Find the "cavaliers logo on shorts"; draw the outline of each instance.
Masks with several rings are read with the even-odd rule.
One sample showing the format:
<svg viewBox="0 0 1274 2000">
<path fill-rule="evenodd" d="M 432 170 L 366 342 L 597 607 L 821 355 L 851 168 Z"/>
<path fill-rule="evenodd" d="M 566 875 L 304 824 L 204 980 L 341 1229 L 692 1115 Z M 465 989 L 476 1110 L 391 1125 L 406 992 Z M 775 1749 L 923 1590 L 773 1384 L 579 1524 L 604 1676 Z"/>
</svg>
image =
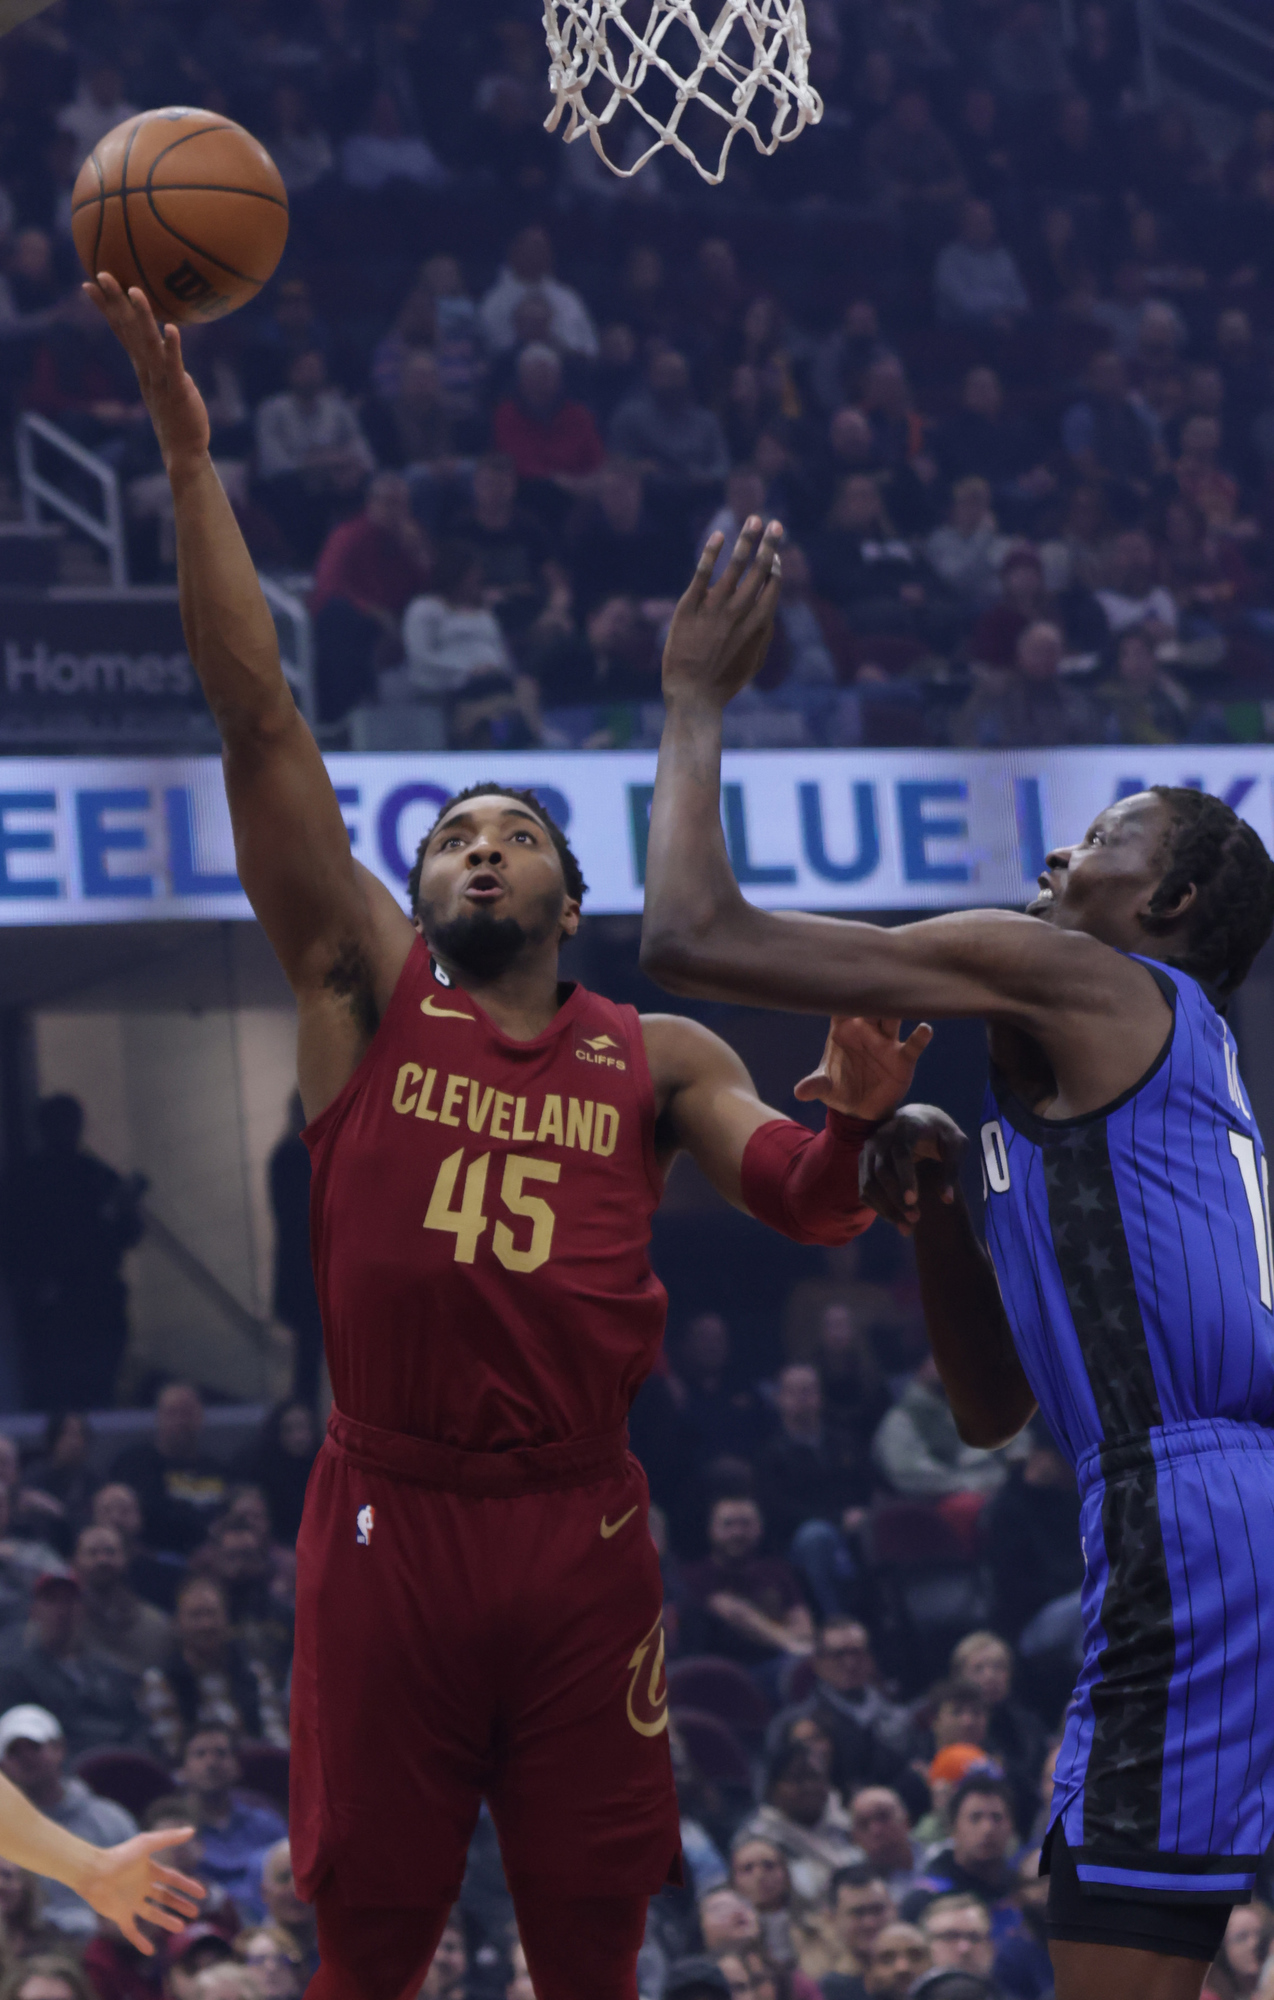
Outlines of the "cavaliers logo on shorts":
<svg viewBox="0 0 1274 2000">
<path fill-rule="evenodd" d="M 643 1736 L 654 1737 L 666 1730 L 668 1724 L 667 1687 L 665 1672 L 665 1642 L 661 1613 L 635 1650 L 629 1662 L 631 1676 L 627 1698 L 627 1717 L 632 1728 Z"/>
</svg>

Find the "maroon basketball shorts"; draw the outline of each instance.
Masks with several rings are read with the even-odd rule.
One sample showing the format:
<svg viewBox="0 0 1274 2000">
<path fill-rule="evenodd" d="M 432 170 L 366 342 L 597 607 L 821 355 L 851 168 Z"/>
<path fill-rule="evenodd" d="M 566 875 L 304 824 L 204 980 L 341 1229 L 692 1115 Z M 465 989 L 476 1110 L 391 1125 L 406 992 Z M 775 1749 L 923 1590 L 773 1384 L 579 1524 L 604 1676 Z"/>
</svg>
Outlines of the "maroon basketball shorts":
<svg viewBox="0 0 1274 2000">
<path fill-rule="evenodd" d="M 679 1876 L 679 1823 L 668 1741 L 659 1566 L 648 1530 L 647 1481 L 620 1433 L 576 1443 L 492 1454 L 460 1451 L 359 1424 L 334 1413 L 308 1489 L 298 1548 L 298 1592 L 292 1698 L 292 1854 L 298 1889 L 309 1899 L 332 1872 L 340 1899 L 353 1904 L 410 1907 L 448 1901 L 458 1893 L 481 1800 L 489 1802 L 510 1882 L 578 1897 L 652 1893 Z"/>
</svg>

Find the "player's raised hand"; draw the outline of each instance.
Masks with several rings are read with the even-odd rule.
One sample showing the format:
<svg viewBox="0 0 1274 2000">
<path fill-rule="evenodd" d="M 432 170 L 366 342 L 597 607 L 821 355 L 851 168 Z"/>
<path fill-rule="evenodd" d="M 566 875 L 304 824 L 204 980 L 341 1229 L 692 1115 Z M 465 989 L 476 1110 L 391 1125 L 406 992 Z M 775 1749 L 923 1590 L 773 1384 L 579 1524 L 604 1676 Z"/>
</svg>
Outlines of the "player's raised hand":
<svg viewBox="0 0 1274 2000">
<path fill-rule="evenodd" d="M 888 1118 L 911 1088 L 916 1062 L 932 1040 L 933 1028 L 922 1022 L 903 1043 L 899 1038 L 900 1021 L 848 1016 L 833 1018 L 819 1067 L 796 1085 L 794 1094 L 801 1102 L 822 1101 L 832 1109 L 867 1121 Z"/>
<path fill-rule="evenodd" d="M 152 1956 L 155 1946 L 140 1928 L 141 1921 L 175 1933 L 197 1916 L 199 1903 L 206 1892 L 201 1884 L 177 1870 L 163 1864 L 155 1857 L 164 1849 L 179 1846 L 193 1837 L 194 1828 L 166 1828 L 140 1835 L 97 1854 L 77 1886 L 95 1912 L 112 1920 L 139 1951 Z"/>
<path fill-rule="evenodd" d="M 668 634 L 663 657 L 663 689 L 667 701 L 691 695 L 723 706 L 758 672 L 768 649 L 780 592 L 779 552 L 784 530 L 776 520 L 764 528 L 759 516 L 747 519 L 728 564 L 717 584 L 711 581 L 725 542 L 720 532 L 709 537 L 688 588 L 678 604 Z"/>
<path fill-rule="evenodd" d="M 144 290 L 136 286 L 125 292 L 112 275 L 104 272 L 83 287 L 125 348 L 137 374 L 141 393 L 156 430 L 165 463 L 170 469 L 176 459 L 201 457 L 209 448 L 210 428 L 208 414 L 198 388 L 184 367 L 179 329 L 171 323 L 159 328 Z"/>
<path fill-rule="evenodd" d="M 905 1235 L 912 1234 L 921 1218 L 922 1187 L 917 1163 L 936 1163 L 936 1171 L 925 1175 L 926 1186 L 935 1188 L 942 1203 L 953 1203 L 959 1164 L 967 1142 L 959 1126 L 939 1107 L 928 1105 L 907 1105 L 864 1142 L 859 1164 L 860 1191 L 864 1200 Z"/>
</svg>

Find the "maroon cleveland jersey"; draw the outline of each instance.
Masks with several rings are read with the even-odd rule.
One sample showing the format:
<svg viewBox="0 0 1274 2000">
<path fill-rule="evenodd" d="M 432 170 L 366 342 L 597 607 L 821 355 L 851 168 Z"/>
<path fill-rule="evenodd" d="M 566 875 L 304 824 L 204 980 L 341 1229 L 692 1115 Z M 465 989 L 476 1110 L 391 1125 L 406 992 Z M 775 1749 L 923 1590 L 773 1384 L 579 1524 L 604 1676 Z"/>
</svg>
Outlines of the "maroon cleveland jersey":
<svg viewBox="0 0 1274 2000">
<path fill-rule="evenodd" d="M 442 982 L 423 943 L 414 945 L 368 1051 L 346 1086 L 304 1133 L 312 1158 L 312 1251 L 334 1401 L 347 1418 L 477 1452 L 595 1437 L 620 1427 L 659 1350 L 667 1297 L 649 1264 L 650 1224 L 663 1188 L 655 1156 L 653 1091 L 637 1013 L 575 985 L 545 1032 L 527 1043 L 508 1038 L 465 991 Z"/>
</svg>

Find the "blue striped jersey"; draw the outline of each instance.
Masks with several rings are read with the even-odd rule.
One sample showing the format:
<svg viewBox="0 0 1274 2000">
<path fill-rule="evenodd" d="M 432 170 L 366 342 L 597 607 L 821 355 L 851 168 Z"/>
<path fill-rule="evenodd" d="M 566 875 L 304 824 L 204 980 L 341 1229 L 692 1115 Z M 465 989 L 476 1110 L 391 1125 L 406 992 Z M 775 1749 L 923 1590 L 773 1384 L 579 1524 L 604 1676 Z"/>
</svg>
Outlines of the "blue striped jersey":
<svg viewBox="0 0 1274 2000">
<path fill-rule="evenodd" d="M 1266 1158 L 1239 1070 L 1234 1037 L 1198 982 L 1178 969 L 1142 958 L 1174 1012 L 1170 1034 L 1155 1065 L 1121 1099 L 1097 1112 L 1071 1120 L 1042 1119 L 1020 1103 L 993 1069 L 981 1130 L 987 1239 L 1021 1360 L 1047 1423 L 1074 1462 L 1093 1447 L 1201 1418 L 1274 1423 L 1274 1287 Z"/>
</svg>

